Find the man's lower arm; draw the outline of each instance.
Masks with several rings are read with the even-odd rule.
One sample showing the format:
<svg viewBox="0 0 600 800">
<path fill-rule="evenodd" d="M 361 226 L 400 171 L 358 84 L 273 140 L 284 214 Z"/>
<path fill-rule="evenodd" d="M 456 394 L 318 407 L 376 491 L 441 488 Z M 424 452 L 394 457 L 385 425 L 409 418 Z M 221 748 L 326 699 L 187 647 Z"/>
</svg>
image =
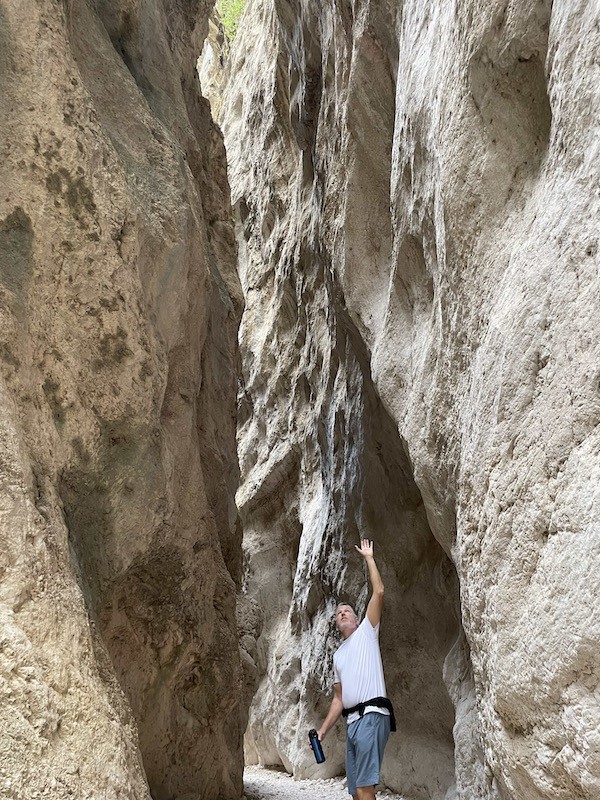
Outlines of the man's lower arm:
<svg viewBox="0 0 600 800">
<path fill-rule="evenodd" d="M 330 729 L 335 725 L 342 713 L 343 707 L 341 699 L 333 698 L 329 711 L 318 732 L 319 739 L 322 740 Z"/>
</svg>

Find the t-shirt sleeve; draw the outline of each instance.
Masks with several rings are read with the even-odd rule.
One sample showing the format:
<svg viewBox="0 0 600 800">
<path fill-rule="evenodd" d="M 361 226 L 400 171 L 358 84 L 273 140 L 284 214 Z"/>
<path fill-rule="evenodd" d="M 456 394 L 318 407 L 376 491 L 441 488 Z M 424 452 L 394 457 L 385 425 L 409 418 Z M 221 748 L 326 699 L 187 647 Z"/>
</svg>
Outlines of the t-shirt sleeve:
<svg viewBox="0 0 600 800">
<path fill-rule="evenodd" d="M 370 637 L 370 638 L 375 639 L 379 636 L 380 623 L 373 627 L 367 615 L 363 621 L 360 626 L 363 630 L 363 633 Z"/>
<path fill-rule="evenodd" d="M 333 663 L 334 673 L 334 684 L 337 683 L 341 683 L 341 680 L 335 658 Z"/>
</svg>

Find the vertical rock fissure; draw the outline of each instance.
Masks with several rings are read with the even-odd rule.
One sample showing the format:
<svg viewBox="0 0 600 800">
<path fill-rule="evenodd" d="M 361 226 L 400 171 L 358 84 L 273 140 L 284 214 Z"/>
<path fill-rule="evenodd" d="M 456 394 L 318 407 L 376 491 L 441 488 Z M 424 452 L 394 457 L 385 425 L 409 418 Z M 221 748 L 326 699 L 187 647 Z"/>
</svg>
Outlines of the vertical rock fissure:
<svg viewBox="0 0 600 800">
<path fill-rule="evenodd" d="M 304 735 L 324 713 L 332 690 L 331 657 L 338 641 L 331 622 L 336 601 L 349 598 L 364 612 L 368 586 L 352 547 L 360 534 L 376 539 L 388 597 L 382 640 L 390 693 L 398 710 L 400 735 L 390 743 L 383 778 L 390 785 L 419 796 L 442 798 L 453 791 L 453 708 L 443 674 L 445 658 L 459 636 L 458 585 L 452 562 L 432 534 L 404 442 L 371 377 L 371 356 L 364 338 L 376 312 L 378 282 L 392 256 L 389 186 L 390 182 L 394 84 L 390 66 L 368 27 L 373 21 L 367 12 L 360 19 L 366 33 L 352 59 L 349 40 L 346 67 L 337 62 L 335 21 L 318 15 L 295 18 L 288 4 L 259 3 L 249 7 L 261 23 L 242 29 L 245 50 L 233 47 L 224 94 L 218 95 L 219 76 L 200 67 L 214 109 L 218 107 L 227 150 L 233 203 L 238 215 L 240 273 L 246 302 L 240 332 L 244 382 L 239 399 L 238 442 L 241 476 L 238 504 L 244 530 L 245 571 L 243 596 L 261 616 L 256 648 L 249 646 L 254 695 L 246 738 L 246 762 L 282 765 L 299 777 L 316 773 Z M 336 166 L 324 142 L 328 124 L 334 124 L 338 147 L 352 130 L 360 133 L 348 147 L 347 199 L 333 193 L 331 182 Z M 410 244 L 418 295 L 408 299 L 414 315 L 428 313 L 432 291 L 417 247 Z M 358 90 L 335 123 L 330 92 L 345 70 Z M 343 765 L 342 729 L 328 739 L 328 761 L 319 774 L 336 774 Z M 339 247 L 328 242 L 323 223 L 337 201 L 345 222 Z M 374 63 L 384 67 L 375 92 L 365 92 L 364 81 Z M 371 305 L 370 316 L 351 313 L 345 291 Z M 351 282 L 362 267 L 373 264 L 374 274 L 357 286 Z M 218 63 L 218 38 L 212 33 L 211 65 Z M 376 110 L 385 126 L 378 132 L 369 115 Z"/>
</svg>

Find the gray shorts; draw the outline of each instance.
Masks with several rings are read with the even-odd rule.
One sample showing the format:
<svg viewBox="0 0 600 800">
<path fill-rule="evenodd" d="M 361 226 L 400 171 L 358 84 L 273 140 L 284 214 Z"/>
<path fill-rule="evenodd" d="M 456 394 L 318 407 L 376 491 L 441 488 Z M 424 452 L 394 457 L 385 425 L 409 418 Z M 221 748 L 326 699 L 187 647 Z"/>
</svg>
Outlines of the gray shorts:
<svg viewBox="0 0 600 800">
<path fill-rule="evenodd" d="M 348 791 L 351 795 L 356 794 L 357 787 L 376 786 L 379 782 L 381 765 L 385 748 L 390 732 L 390 717 L 376 712 L 368 712 L 348 726 L 346 744 L 346 767 Z"/>
</svg>

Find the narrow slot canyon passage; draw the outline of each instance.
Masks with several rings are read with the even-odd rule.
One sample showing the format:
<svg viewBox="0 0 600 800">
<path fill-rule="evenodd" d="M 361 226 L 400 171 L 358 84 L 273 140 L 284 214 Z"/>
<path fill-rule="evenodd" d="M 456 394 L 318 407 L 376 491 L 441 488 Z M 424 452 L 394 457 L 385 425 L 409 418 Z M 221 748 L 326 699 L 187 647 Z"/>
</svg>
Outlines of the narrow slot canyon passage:
<svg viewBox="0 0 600 800">
<path fill-rule="evenodd" d="M 398 731 L 389 735 L 376 795 L 389 800 L 598 800 L 600 798 L 600 83 L 597 79 L 598 9 L 582 0 L 0 0 L 0 797 L 7 800 L 343 800 L 348 725 L 342 717 L 324 736 L 325 761 L 318 765 L 306 738 L 310 729 L 320 729 L 334 695 L 333 653 L 360 630 L 371 630 L 381 611 L 378 574 L 385 587 L 379 642 Z M 338 603 L 349 603 L 371 627 L 358 629 L 346 640 L 335 626 Z M 356 551 L 364 538 L 374 542 L 374 558 Z"/>
<path fill-rule="evenodd" d="M 238 235 L 239 261 L 245 303 L 240 332 L 243 384 L 238 421 L 238 449 L 241 473 L 237 502 L 244 531 L 243 549 L 246 562 L 241 608 L 254 610 L 254 632 L 246 615 L 244 630 L 255 688 L 245 740 L 246 763 L 276 766 L 299 778 L 340 775 L 344 764 L 343 724 L 327 738 L 327 762 L 317 768 L 306 746 L 306 731 L 325 715 L 332 689 L 331 656 L 340 639 L 332 623 L 337 600 L 349 597 L 363 616 L 368 597 L 366 576 L 352 546 L 362 537 L 374 538 L 386 588 L 386 606 L 381 643 L 389 694 L 398 710 L 399 732 L 388 744 L 381 780 L 411 795 L 442 797 L 454 786 L 454 712 L 449 691 L 466 692 L 462 646 L 457 572 L 429 526 L 423 499 L 415 483 L 407 446 L 374 385 L 364 323 L 348 309 L 342 275 L 362 265 L 381 280 L 392 259 L 390 183 L 394 96 L 389 64 L 371 78 L 381 95 L 362 106 L 362 94 L 348 102 L 357 133 L 363 124 L 370 126 L 374 150 L 357 142 L 342 231 L 344 258 L 338 264 L 323 242 L 320 227 L 327 187 L 316 144 L 325 89 L 320 45 L 309 31 L 288 33 L 300 36 L 295 53 L 281 52 L 290 61 L 281 81 L 264 71 L 255 43 L 228 45 L 215 17 L 198 66 L 201 82 L 223 131 Z M 275 6 L 255 6 L 264 15 L 259 37 L 277 27 Z M 381 128 L 367 117 L 379 99 L 384 112 Z M 445 658 L 453 647 L 455 655 L 443 679 Z M 292 209 L 301 209 L 307 222 L 301 227 Z M 360 63 L 361 79 L 366 82 L 369 64 Z M 254 62 L 247 59 L 246 47 L 253 51 Z M 240 52 L 239 73 L 235 53 Z"/>
</svg>

